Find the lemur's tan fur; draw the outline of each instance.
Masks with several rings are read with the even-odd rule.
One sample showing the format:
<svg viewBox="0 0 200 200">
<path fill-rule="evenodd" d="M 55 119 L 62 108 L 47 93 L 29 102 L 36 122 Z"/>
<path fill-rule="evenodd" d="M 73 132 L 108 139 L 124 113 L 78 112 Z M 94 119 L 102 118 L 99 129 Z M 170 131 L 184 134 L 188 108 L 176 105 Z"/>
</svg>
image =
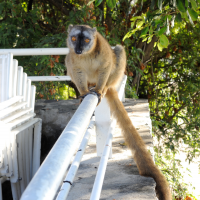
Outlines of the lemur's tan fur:
<svg viewBox="0 0 200 200">
<path fill-rule="evenodd" d="M 123 105 L 120 101 L 117 94 L 116 87 L 119 83 L 123 77 L 126 65 L 126 56 L 124 48 L 120 45 L 117 45 L 113 51 L 108 42 L 104 39 L 102 35 L 90 27 L 83 25 L 73 26 L 69 27 L 69 34 L 73 28 L 73 31 L 77 29 L 83 31 L 89 29 L 94 32 L 90 32 L 92 38 L 91 41 L 92 41 L 91 48 L 87 51 L 80 54 L 76 54 L 75 50 L 70 42 L 71 38 L 71 35 L 69 35 L 67 41 L 70 51 L 66 58 L 66 64 L 68 75 L 71 76 L 72 80 L 76 85 L 81 95 L 89 93 L 88 87 L 91 85 L 95 85 L 94 91 L 100 94 L 104 94 L 109 104 L 112 114 L 116 118 L 118 123 L 122 130 L 125 141 L 129 148 L 131 149 L 133 157 L 136 163 L 139 170 L 140 175 L 154 178 L 156 185 L 156 190 L 159 200 L 170 200 L 172 199 L 169 187 L 167 182 L 165 178 L 161 172 L 154 163 L 152 158 L 145 145 L 142 139 L 139 135 L 128 116 L 126 111 Z"/>
</svg>

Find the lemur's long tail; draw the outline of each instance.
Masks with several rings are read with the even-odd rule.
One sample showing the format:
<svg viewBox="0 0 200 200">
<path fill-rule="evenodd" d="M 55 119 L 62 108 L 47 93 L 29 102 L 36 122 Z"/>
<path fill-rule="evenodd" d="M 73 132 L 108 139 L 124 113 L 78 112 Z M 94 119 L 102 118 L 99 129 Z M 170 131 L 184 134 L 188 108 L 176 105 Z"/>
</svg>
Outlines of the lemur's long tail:
<svg viewBox="0 0 200 200">
<path fill-rule="evenodd" d="M 164 176 L 154 163 L 152 158 L 146 147 L 146 146 L 142 139 L 133 125 L 121 101 L 119 100 L 118 95 L 116 90 L 112 88 L 107 89 L 106 97 L 108 102 L 112 113 L 116 119 L 122 131 L 126 143 L 131 150 L 132 152 L 133 157 L 137 165 L 140 175 L 154 178 L 154 179 L 156 183 L 156 189 L 157 197 L 161 200 L 171 200 L 172 198 L 170 190 L 167 182 Z"/>
</svg>

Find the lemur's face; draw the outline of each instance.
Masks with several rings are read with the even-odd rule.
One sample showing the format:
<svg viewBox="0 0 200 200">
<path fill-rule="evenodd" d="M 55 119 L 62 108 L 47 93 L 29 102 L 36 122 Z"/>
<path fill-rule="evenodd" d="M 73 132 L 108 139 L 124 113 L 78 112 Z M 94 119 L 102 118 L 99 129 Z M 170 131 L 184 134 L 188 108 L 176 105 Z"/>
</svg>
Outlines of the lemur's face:
<svg viewBox="0 0 200 200">
<path fill-rule="evenodd" d="M 73 49 L 76 54 L 84 54 L 89 52 L 94 44 L 94 40 L 96 35 L 96 28 L 91 28 L 88 26 L 77 25 L 75 26 L 70 25 L 68 28 L 68 35 L 67 42 L 68 46 L 71 50 Z"/>
</svg>

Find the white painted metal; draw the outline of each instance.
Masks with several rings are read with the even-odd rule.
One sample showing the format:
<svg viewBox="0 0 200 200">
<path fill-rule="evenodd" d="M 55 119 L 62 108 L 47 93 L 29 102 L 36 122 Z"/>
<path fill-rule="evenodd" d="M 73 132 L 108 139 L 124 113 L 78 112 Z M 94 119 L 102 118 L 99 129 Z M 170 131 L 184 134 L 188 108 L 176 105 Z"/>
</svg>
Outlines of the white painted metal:
<svg viewBox="0 0 200 200">
<path fill-rule="evenodd" d="M 36 87 L 33 85 L 31 85 L 31 95 L 30 102 L 30 106 L 32 109 L 31 113 L 34 113 L 35 99 Z"/>
<path fill-rule="evenodd" d="M 15 56 L 24 56 L 41 55 L 65 55 L 69 53 L 69 49 L 67 48 L 31 48 L 33 49 L 29 48 L 24 48 L 22 49 L 0 49 L 0 54 L 4 54 L 11 53 Z"/>
<path fill-rule="evenodd" d="M 33 146 L 34 144 L 33 151 L 33 163 L 32 176 L 34 176 L 40 165 L 40 157 L 41 141 L 41 132 L 42 124 L 42 120 L 41 120 L 35 124 L 34 131 L 34 142 Z"/>
<path fill-rule="evenodd" d="M 17 187 L 12 183 L 11 182 L 11 187 L 13 200 L 18 200 L 19 199 L 18 194 Z"/>
<path fill-rule="evenodd" d="M 23 76 L 22 89 L 23 101 L 26 101 L 26 97 L 27 87 L 27 74 L 25 73 L 23 73 Z"/>
<path fill-rule="evenodd" d="M 1 103 L 0 104 L 0 111 L 6 108 L 7 107 L 8 107 L 15 103 L 19 101 L 24 97 L 22 96 L 15 96 L 17 97 L 13 97 L 8 100 Z"/>
<path fill-rule="evenodd" d="M 29 162 L 30 169 L 29 174 L 30 180 L 31 180 L 33 176 L 32 174 L 33 168 L 32 164 L 33 165 L 33 127 L 32 125 L 29 131 L 28 138 L 28 148 Z M 38 159 L 40 160 L 40 154 Z M 37 142 L 35 141 L 34 141 L 35 144 Z M 32 121 L 35 119 L 31 120 Z M 39 150 L 40 152 L 40 149 Z"/>
<path fill-rule="evenodd" d="M 111 120 L 110 108 L 107 102 L 106 98 L 103 98 L 101 103 L 96 107 L 95 112 L 96 131 L 96 140 L 97 156 L 101 157 L 101 156 L 103 153 L 104 149 L 104 145 L 108 136 L 108 133 Z M 127 76 L 124 76 L 120 84 L 117 89 L 118 93 L 119 99 L 122 100 L 124 92 Z M 112 158 L 112 148 L 109 155 L 109 158 Z"/>
<path fill-rule="evenodd" d="M 35 86 L 31 87 L 31 80 L 27 79 L 26 73 L 23 73 L 23 68 L 17 66 L 18 64 L 17 60 L 13 60 L 11 53 L 7 55 L 0 55 L 0 79 L 0 84 L 1 82 L 0 89 L 1 89 L 0 94 L 0 125 L 1 129 L 0 134 L 0 177 L 4 178 L 6 177 L 10 179 L 13 198 L 15 200 L 19 200 L 22 193 L 32 177 L 32 170 L 33 158 L 32 156 L 34 148 L 39 148 L 35 151 L 36 155 L 37 167 L 35 167 L 35 172 L 39 166 L 40 155 L 41 125 L 41 119 L 32 119 L 35 115 L 34 111 L 35 95 Z M 33 124 L 40 125 L 40 131 L 35 130 L 35 137 L 33 140 Z"/>
<path fill-rule="evenodd" d="M 23 68 L 20 66 L 18 66 L 17 81 L 17 94 L 18 96 L 22 96 L 22 87 L 23 73 Z"/>
<path fill-rule="evenodd" d="M 17 88 L 17 74 L 18 66 L 18 62 L 15 58 L 13 61 L 13 81 L 12 90 L 13 94 L 12 92 L 12 97 L 15 97 L 16 96 Z"/>
<path fill-rule="evenodd" d="M 110 112 L 110 108 L 107 102 L 106 98 L 103 98 L 100 104 L 96 107 L 95 112 L 96 131 L 96 142 L 97 156 L 100 157 L 102 156 L 104 148 L 105 143 L 108 135 L 109 127 L 111 122 L 110 118 L 111 118 Z M 109 158 L 112 158 L 112 148 L 109 155 Z"/>
<path fill-rule="evenodd" d="M 24 56 L 41 55 L 65 55 L 69 53 L 69 49 L 67 48 L 33 48 L 35 49 L 28 48 L 24 48 L 22 49 L 0 49 L 0 54 L 4 54 L 11 53 L 15 56 Z M 113 49 L 116 47 L 110 47 Z"/>
<path fill-rule="evenodd" d="M 13 120 L 19 117 L 24 115 L 29 112 L 32 111 L 32 108 L 25 108 L 25 109 L 17 111 L 13 114 L 9 116 L 4 118 L 3 120 L 2 118 L 2 122 L 7 123 L 8 123 Z"/>
<path fill-rule="evenodd" d="M 7 145 L 6 143 L 7 148 L 6 148 L 8 160 L 8 173 L 6 174 L 8 178 L 9 177 L 13 175 L 13 166 L 12 157 L 11 146 L 12 138 L 10 132 L 10 130 L 7 134 Z"/>
<path fill-rule="evenodd" d="M 86 96 L 81 104 L 71 119 L 47 157 L 33 178 L 23 194 L 22 195 L 21 200 L 50 200 L 54 199 L 54 197 L 59 187 L 60 183 L 68 167 L 77 145 L 79 141 L 86 129 L 88 125 L 89 121 L 96 106 L 99 98 L 95 95 L 89 94 L 91 95 Z"/>
<path fill-rule="evenodd" d="M 26 107 L 30 107 L 30 103 L 31 93 L 31 80 L 29 79 L 27 79 L 27 86 L 26 99 L 27 104 Z"/>
<path fill-rule="evenodd" d="M 20 190 L 22 194 L 25 189 L 25 184 L 24 180 L 25 180 L 24 174 L 23 171 L 24 173 L 23 157 L 23 151 L 22 146 L 23 142 L 22 144 L 23 130 L 19 135 L 18 133 L 16 139 L 18 146 L 18 157 L 19 173 L 20 189 Z"/>
<path fill-rule="evenodd" d="M 33 116 L 34 118 L 36 114 L 34 113 L 29 113 L 31 114 L 27 114 L 23 116 L 13 120 L 10 122 L 9 123 L 10 127 L 11 125 L 11 130 L 14 129 L 17 125 L 25 122 L 33 118 Z"/>
<path fill-rule="evenodd" d="M 20 102 L 16 103 L 15 104 L 8 107 L 0 112 L 0 119 L 7 115 L 8 115 L 17 110 L 21 108 L 22 108 L 22 107 L 27 105 L 27 102 L 23 102 L 19 103 Z M 6 104 L 6 101 L 5 102 Z"/>
<path fill-rule="evenodd" d="M 13 54 L 10 53 L 6 55 L 0 55 L 0 102 L 7 100 L 12 97 L 12 84 L 13 80 L 12 75 L 13 75 L 12 70 L 14 68 L 10 66 L 13 66 Z"/>
<path fill-rule="evenodd" d="M 10 53 L 8 55 L 8 64 L 7 68 L 8 68 L 7 80 L 8 88 L 7 86 L 8 92 L 7 90 L 8 96 L 5 100 L 7 100 L 11 98 L 13 93 L 13 87 L 12 89 L 13 83 L 13 55 L 14 54 Z"/>
<path fill-rule="evenodd" d="M 30 120 L 27 122 L 18 127 L 11 131 L 11 132 L 15 137 L 19 137 L 20 133 L 25 130 L 29 128 L 33 127 L 34 124 L 39 123 L 41 124 L 41 119 L 37 118 L 33 118 L 35 119 Z M 19 178 L 18 171 L 17 160 L 14 165 L 17 165 L 14 168 L 14 170 L 16 170 L 14 173 L 14 177 L 13 175 L 10 179 L 12 183 L 16 183 L 17 182 Z M 29 149 L 30 150 L 32 151 L 33 135 L 33 128 L 29 133 L 29 139 L 30 141 L 28 142 L 29 148 L 28 152 L 29 150 L 29 155 L 33 153 L 30 152 Z M 13 146 L 14 150 L 16 147 L 16 151 L 13 151 L 14 155 L 13 154 L 14 158 L 17 150 L 16 142 L 15 141 L 15 146 Z M 32 161 L 32 156 L 30 156 L 29 157 Z M 38 159 L 40 159 L 39 157 Z M 19 149 L 19 146 L 18 147 Z"/>
<path fill-rule="evenodd" d="M 57 200 L 66 200 L 67 197 L 70 189 L 73 182 L 78 169 L 83 155 L 85 151 L 87 145 L 92 132 L 94 131 L 95 127 L 95 122 L 92 120 L 89 125 L 87 130 L 84 136 L 80 146 L 72 163 L 66 177 L 65 178 L 63 182 L 62 186 L 56 199 Z"/>
<path fill-rule="evenodd" d="M 110 149 L 111 151 L 112 139 L 112 135 L 110 131 L 109 132 L 108 137 L 106 141 L 106 143 L 104 147 L 103 156 L 102 154 L 101 158 L 97 173 L 93 187 L 92 192 L 90 198 L 90 200 L 99 200 L 102 187 L 105 174 L 107 163 L 109 155 Z"/>
<path fill-rule="evenodd" d="M 70 81 L 71 80 L 70 76 L 28 76 L 28 80 L 29 79 L 32 81 Z"/>
</svg>

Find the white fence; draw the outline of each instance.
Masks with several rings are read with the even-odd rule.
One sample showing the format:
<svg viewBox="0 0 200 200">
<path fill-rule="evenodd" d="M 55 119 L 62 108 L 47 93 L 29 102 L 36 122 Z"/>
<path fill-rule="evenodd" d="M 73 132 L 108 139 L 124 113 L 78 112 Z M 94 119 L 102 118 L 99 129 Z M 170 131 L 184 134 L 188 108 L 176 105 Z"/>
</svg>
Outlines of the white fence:
<svg viewBox="0 0 200 200">
<path fill-rule="evenodd" d="M 36 172 L 34 170 L 38 167 L 34 167 L 35 160 L 31 158 L 37 154 L 37 160 L 40 155 L 38 155 L 38 149 L 40 152 L 40 131 L 34 132 L 34 136 L 38 135 L 33 144 L 33 149 L 28 145 L 31 141 L 28 132 L 33 133 L 31 124 L 27 132 L 19 128 L 25 124 L 15 128 L 19 131 L 15 133 L 23 145 L 18 153 L 18 168 L 26 170 L 22 171 L 24 176 L 22 178 L 18 175 L 17 183 L 24 179 L 24 183 L 20 187 L 21 190 L 18 196 L 19 185 L 18 185 L 12 189 L 13 194 L 16 193 L 16 200 L 18 200 L 22 192 L 24 191 L 21 200 L 52 200 L 50 199 L 62 200 L 66 199 L 70 188 L 81 161 L 82 156 L 87 145 L 91 132 L 96 129 L 97 135 L 97 156 L 101 156 L 101 159 L 90 199 L 93 200 L 99 199 L 105 173 L 108 158 L 112 156 L 112 151 L 111 147 L 112 141 L 112 135 L 116 122 L 110 118 L 110 110 L 105 98 L 102 101 L 98 107 L 96 107 L 99 98 L 95 95 L 89 94 L 91 95 L 86 96 L 74 115 L 62 133 L 47 157 L 31 181 L 32 175 Z M 4 54 L 10 52 L 15 54 L 13 55 L 63 55 L 69 52 L 67 48 L 62 48 L 60 49 L 39 49 L 21 50 L 13 49 L 0 50 L 0 54 Z M 19 78 L 16 80 L 23 80 L 22 86 L 30 89 L 30 81 L 55 81 L 70 80 L 68 76 L 62 77 L 27 77 L 26 74 L 23 78 Z M 25 89 L 22 89 L 21 99 L 17 100 L 24 110 L 26 110 L 24 115 L 33 114 L 34 116 L 33 110 L 29 110 L 29 106 L 22 104 L 26 101 L 30 103 L 29 97 L 26 95 L 30 92 L 25 92 Z M 64 175 L 77 148 L 77 144 L 85 133 L 81 144 L 73 162 L 72 163 L 70 168 L 66 177 Z M 119 97 L 121 100 L 124 93 L 124 89 L 126 81 L 126 75 L 118 89 Z M 90 120 L 90 119 L 95 109 L 95 119 Z M 25 164 L 19 167 L 19 159 Z M 7 95 L 9 98 L 12 97 L 7 94 L 3 94 L 2 99 Z M 31 179 L 30 183 L 25 191 L 24 189 Z M 16 106 L 16 101 L 11 104 Z M 10 58 L 12 60 L 12 54 L 9 54 Z M 7 87 L 9 87 L 9 84 L 14 85 L 14 83 L 9 83 Z M 30 105 L 34 107 L 33 101 Z M 31 120 L 35 120 L 33 115 Z M 19 107 L 15 108 L 18 112 Z M 15 114 L 12 111 L 11 116 Z M 4 105 L 3 101 L 0 106 Z M 26 154 L 25 155 L 25 151 L 30 153 Z M 2 84 L 0 88 L 4 88 Z M 20 175 L 20 170 L 17 171 Z M 13 100 L 9 100 L 5 102 L 12 101 Z M 34 151 L 31 153 L 30 149 Z M 30 99 L 33 99 L 32 95 Z M 18 62 L 14 60 L 13 62 Z M 11 72 L 6 72 L 11 74 Z"/>
<path fill-rule="evenodd" d="M 31 86 L 31 81 L 27 78 L 27 74 L 23 72 L 23 68 L 19 66 L 17 60 L 13 60 L 13 55 L 10 53 L 4 55 L 0 55 L 0 176 L 2 180 L 10 180 L 13 198 L 14 200 L 18 200 L 39 167 L 40 163 L 41 125 L 41 119 L 34 118 L 35 90 L 35 86 Z M 2 200 L 2 189 L 0 189 L 0 200 Z"/>
</svg>

